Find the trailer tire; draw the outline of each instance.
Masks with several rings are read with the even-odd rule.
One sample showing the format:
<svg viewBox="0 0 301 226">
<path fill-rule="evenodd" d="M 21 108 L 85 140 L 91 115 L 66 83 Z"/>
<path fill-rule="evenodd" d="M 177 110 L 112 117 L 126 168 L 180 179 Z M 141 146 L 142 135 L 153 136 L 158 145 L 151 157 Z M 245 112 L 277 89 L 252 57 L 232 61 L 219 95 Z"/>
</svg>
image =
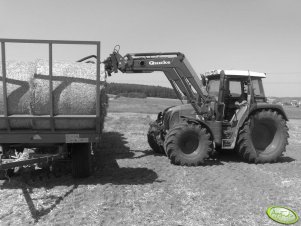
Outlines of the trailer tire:
<svg viewBox="0 0 301 226">
<path fill-rule="evenodd" d="M 80 143 L 76 144 L 72 144 L 72 176 L 75 178 L 84 178 L 90 176 L 92 171 L 91 147 L 90 143 Z"/>
<path fill-rule="evenodd" d="M 211 136 L 207 129 L 200 125 L 190 124 L 180 124 L 173 127 L 168 133 L 165 140 L 164 145 L 167 155 L 173 164 L 178 165 L 192 166 L 196 166 L 204 164 L 204 160 L 209 157 L 209 153 L 213 150 L 213 145 Z"/>
<path fill-rule="evenodd" d="M 244 124 L 239 133 L 237 144 L 237 150 L 239 155 L 245 160 L 249 162 L 262 163 L 269 163 L 276 162 L 278 159 L 286 149 L 286 145 L 288 144 L 288 128 L 284 119 L 282 115 L 272 110 L 261 110 L 250 116 L 250 117 Z"/>
</svg>

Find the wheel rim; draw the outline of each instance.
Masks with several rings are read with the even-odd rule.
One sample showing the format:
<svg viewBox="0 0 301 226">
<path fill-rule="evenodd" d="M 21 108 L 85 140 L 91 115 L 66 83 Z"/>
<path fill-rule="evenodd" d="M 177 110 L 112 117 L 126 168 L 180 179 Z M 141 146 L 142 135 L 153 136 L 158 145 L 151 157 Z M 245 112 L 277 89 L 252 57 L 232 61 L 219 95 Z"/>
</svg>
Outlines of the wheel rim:
<svg viewBox="0 0 301 226">
<path fill-rule="evenodd" d="M 193 131 L 189 131 L 191 132 L 187 132 L 184 134 L 182 134 L 181 138 L 179 140 L 179 146 L 182 152 L 186 154 L 190 154 L 197 150 L 197 149 L 199 145 L 199 139 L 198 134 Z"/>
<path fill-rule="evenodd" d="M 277 127 L 274 120 L 268 119 L 264 118 L 266 119 L 256 120 L 255 119 L 254 124 L 251 135 L 253 145 L 257 152 L 261 153 L 266 152 L 264 153 L 269 153 L 276 149 L 279 144 L 280 139 L 279 138 L 279 134 L 277 131 Z"/>
</svg>

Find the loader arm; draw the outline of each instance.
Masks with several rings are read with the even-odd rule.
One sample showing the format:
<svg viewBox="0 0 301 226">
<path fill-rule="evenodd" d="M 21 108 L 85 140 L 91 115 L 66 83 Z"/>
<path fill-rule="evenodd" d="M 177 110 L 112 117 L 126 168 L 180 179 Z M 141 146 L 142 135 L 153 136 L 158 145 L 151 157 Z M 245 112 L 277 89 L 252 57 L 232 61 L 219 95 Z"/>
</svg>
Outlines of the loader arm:
<svg viewBox="0 0 301 226">
<path fill-rule="evenodd" d="M 188 61 L 182 53 L 178 52 L 156 53 L 142 53 L 128 54 L 123 57 L 117 52 L 119 51 L 115 51 L 103 62 L 105 65 L 105 69 L 110 76 L 112 72 L 118 72 L 118 70 L 124 73 L 150 73 L 156 71 L 162 71 L 165 75 L 171 84 L 176 93 L 178 97 L 181 101 L 184 94 L 190 103 L 193 107 L 198 115 L 202 113 L 200 107 L 207 99 L 207 93 L 196 73 Z"/>
</svg>

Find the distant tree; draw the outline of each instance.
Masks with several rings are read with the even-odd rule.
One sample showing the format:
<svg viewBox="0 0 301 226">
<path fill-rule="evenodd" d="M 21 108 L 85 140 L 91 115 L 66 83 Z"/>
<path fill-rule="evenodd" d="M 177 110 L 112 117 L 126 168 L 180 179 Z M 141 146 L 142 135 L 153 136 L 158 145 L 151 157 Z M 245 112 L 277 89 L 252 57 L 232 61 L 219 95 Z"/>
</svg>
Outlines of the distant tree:
<svg viewBox="0 0 301 226">
<path fill-rule="evenodd" d="M 130 93 L 133 93 L 129 96 L 136 96 L 144 97 L 142 96 L 148 97 L 152 97 L 169 98 L 176 99 L 177 97 L 173 89 L 165 87 L 157 86 L 150 86 L 144 85 L 130 84 L 110 83 L 108 83 L 107 88 L 107 93 L 110 94 L 126 96 Z M 140 93 L 140 95 L 137 94 Z"/>
</svg>

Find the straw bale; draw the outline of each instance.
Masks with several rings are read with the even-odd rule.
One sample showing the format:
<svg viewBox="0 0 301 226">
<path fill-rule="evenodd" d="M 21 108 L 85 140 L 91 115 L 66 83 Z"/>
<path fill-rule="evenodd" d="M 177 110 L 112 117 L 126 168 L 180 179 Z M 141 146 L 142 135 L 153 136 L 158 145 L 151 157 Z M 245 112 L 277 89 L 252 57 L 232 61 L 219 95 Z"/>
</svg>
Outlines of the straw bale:
<svg viewBox="0 0 301 226">
<path fill-rule="evenodd" d="M 53 106 L 55 115 L 92 115 L 96 114 L 96 65 L 83 63 L 53 62 Z M 25 63 L 21 62 L 7 63 L 7 77 L 17 81 L 14 83 L 21 84 L 21 89 L 17 86 L 13 84 L 8 79 L 8 98 L 9 114 L 21 114 L 46 115 L 50 115 L 49 80 L 49 66 L 47 61 L 38 59 L 34 62 Z M 72 120 L 60 119 L 55 121 L 55 125 L 57 129 L 91 129 L 95 128 L 95 120 L 86 119 L 84 120 Z M 102 84 L 100 88 L 101 110 L 101 118 L 104 119 L 106 108 L 102 107 L 108 104 L 102 102 L 106 96 L 104 88 L 105 74 L 104 76 L 103 64 L 101 67 L 101 78 Z M 27 120 L 27 124 L 21 126 L 26 128 L 45 129 L 49 129 L 50 125 L 49 120 L 43 120 L 38 123 L 31 120 Z M 11 120 L 11 127 L 20 128 L 20 120 Z M 3 98 L 0 93 L 0 108 L 3 110 Z M 20 95 L 11 95 L 17 90 Z M 0 91 L 1 93 L 3 88 L 1 83 Z M 0 124 L 0 129 L 4 126 Z"/>
<path fill-rule="evenodd" d="M 33 62 L 8 61 L 6 64 L 7 89 L 8 99 L 7 97 L 8 103 L 8 115 L 15 114 L 30 114 L 30 95 L 31 97 L 30 87 L 28 82 L 32 77 L 35 71 L 35 63 Z M 29 128 L 31 124 L 31 120 L 12 120 L 10 125 L 14 128 L 17 125 L 18 128 L 23 129 Z M 3 115 L 4 113 L 3 88 L 2 65 L 1 63 L 0 68 L 0 114 Z M 0 121 L 0 129 L 5 127 L 5 123 L 4 125 L 4 120 Z"/>
</svg>

